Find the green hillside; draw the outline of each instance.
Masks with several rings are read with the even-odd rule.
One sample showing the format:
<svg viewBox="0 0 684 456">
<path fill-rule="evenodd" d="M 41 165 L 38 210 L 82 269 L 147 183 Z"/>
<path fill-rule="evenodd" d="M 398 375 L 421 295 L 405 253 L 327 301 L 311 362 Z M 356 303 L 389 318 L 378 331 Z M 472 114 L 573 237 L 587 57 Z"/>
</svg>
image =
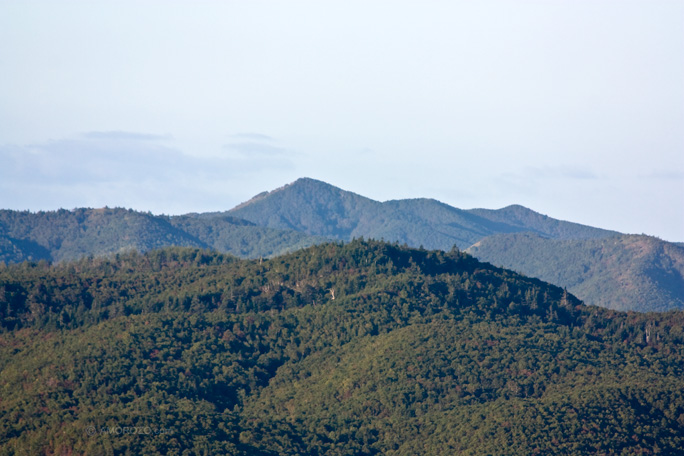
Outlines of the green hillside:
<svg viewBox="0 0 684 456">
<path fill-rule="evenodd" d="M 589 303 L 619 310 L 658 311 L 684 308 L 684 247 L 643 235 L 619 235 L 608 238 L 588 240 L 557 240 L 544 238 L 531 234 L 509 234 L 487 237 L 467 250 L 482 260 L 565 287 L 574 294 Z"/>
<path fill-rule="evenodd" d="M 15 263 L 34 260 L 48 260 L 52 258 L 49 250 L 35 242 L 24 239 L 16 239 L 4 234 L 0 234 L 0 262 L 9 263 Z"/>
<path fill-rule="evenodd" d="M 271 192 L 263 193 L 229 211 L 231 215 L 251 221 L 258 225 L 282 229 L 290 229 L 313 235 L 332 237 L 347 241 L 357 237 L 367 237 L 403 243 L 415 247 L 448 250 L 455 245 L 463 249 L 492 234 L 530 231 L 552 237 L 581 239 L 604 237 L 617 233 L 605 230 L 553 219 L 520 206 L 513 206 L 498 210 L 462 210 L 431 199 L 413 199 L 378 202 L 313 179 L 303 178 Z"/>
<path fill-rule="evenodd" d="M 75 259 L 90 255 L 98 256 L 131 250 L 143 251 L 171 245 L 186 246 L 198 246 L 198 240 L 175 228 L 162 218 L 145 213 L 119 208 L 81 209 L 40 212 L 36 213 L 4 210 L 0 211 L 0 232 L 15 243 L 22 242 L 29 247 L 21 250 L 15 257 L 7 253 L 3 253 L 3 260 L 11 262 L 25 259 L 59 261 Z"/>
<path fill-rule="evenodd" d="M 512 205 L 504 208 L 495 210 L 485 209 L 472 209 L 467 212 L 499 224 L 503 224 L 516 229 L 509 229 L 510 232 L 518 231 L 531 232 L 548 238 L 559 239 L 597 239 L 619 234 L 613 231 L 596 228 L 571 222 L 554 219 L 519 205 Z M 505 230 L 498 230 L 500 234 Z"/>
<path fill-rule="evenodd" d="M 230 215 L 253 222 L 258 225 L 274 228 L 295 230 L 313 235 L 324 236 L 340 239 L 349 239 L 360 236 L 371 227 L 378 223 L 385 223 L 386 215 L 381 203 L 312 179 L 299 179 L 294 183 L 259 195 L 229 211 Z"/>
<path fill-rule="evenodd" d="M 201 215 L 186 215 L 169 217 L 169 222 L 175 227 L 201 241 L 202 246 L 226 253 L 245 258 L 252 258 L 269 257 L 286 253 L 326 241 L 324 237 L 311 236 L 297 231 L 276 229 L 258 226 L 244 220 L 221 214 L 211 214 Z"/>
<path fill-rule="evenodd" d="M 51 265 L 26 263 L 0 267 L 0 454 L 234 454 L 238 455 L 639 454 L 680 455 L 684 434 L 684 313 L 636 314 L 584 306 L 560 288 L 482 263 L 464 253 L 416 250 L 380 242 L 359 240 L 346 244 L 324 244 L 267 260 L 243 260 L 202 250 L 177 248 Z"/>
<path fill-rule="evenodd" d="M 182 246 L 214 249 L 241 257 L 254 258 L 273 256 L 317 243 L 325 242 L 324 238 L 309 236 L 303 233 L 257 226 L 249 222 L 220 214 L 189 215 L 171 217 L 154 215 L 127 209 L 117 208 L 81 209 L 38 212 L 0 210 L 0 261 L 12 263 L 30 260 L 65 261 L 90 256 L 101 256 L 130 251 L 142 252 L 169 246 Z"/>
</svg>

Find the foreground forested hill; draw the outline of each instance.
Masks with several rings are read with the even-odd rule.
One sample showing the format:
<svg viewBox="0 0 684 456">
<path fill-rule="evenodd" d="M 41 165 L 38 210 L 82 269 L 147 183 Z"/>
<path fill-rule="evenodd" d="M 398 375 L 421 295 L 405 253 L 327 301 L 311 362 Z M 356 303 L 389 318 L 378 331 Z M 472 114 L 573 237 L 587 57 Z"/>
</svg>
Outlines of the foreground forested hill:
<svg viewBox="0 0 684 456">
<path fill-rule="evenodd" d="M 0 454 L 237 454 L 241 455 L 588 454 L 679 454 L 684 444 L 684 316 L 679 312 L 652 314 L 621 313 L 583 305 L 564 290 L 475 260 L 465 253 L 416 250 L 379 242 L 356 241 L 346 244 L 325 244 L 268 260 L 243 260 L 202 250 L 178 248 L 52 265 L 31 263 L 0 267 Z"/>
</svg>

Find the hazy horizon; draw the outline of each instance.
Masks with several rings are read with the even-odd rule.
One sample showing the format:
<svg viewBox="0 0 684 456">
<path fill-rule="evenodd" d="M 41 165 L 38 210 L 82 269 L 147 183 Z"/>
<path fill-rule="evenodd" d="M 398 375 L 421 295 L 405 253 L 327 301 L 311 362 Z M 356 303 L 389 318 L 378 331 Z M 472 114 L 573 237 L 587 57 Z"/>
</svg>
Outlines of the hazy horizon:
<svg viewBox="0 0 684 456">
<path fill-rule="evenodd" d="M 302 177 L 314 178 L 375 200 L 430 197 L 459 208 L 499 208 L 516 203 L 555 218 L 628 233 L 644 233 L 672 241 L 684 240 L 684 3 L 675 1 L 517 2 L 274 2 L 130 2 L 0 1 L 0 208 L 34 211 L 108 206 L 171 214 L 227 210 L 261 192 L 275 189 Z"/>
</svg>

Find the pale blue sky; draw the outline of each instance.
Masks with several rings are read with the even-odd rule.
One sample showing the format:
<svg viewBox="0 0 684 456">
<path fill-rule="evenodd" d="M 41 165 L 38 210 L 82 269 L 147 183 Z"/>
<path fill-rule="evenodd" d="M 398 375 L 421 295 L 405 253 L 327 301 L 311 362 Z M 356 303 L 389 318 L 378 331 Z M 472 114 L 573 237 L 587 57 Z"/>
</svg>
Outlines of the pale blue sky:
<svg viewBox="0 0 684 456">
<path fill-rule="evenodd" d="M 169 213 L 228 209 L 262 191 L 272 189 L 307 175 L 378 200 L 430 196 L 460 208 L 496 208 L 517 203 L 557 218 L 628 232 L 652 234 L 672 241 L 684 241 L 684 3 L 680 1 L 317 1 L 0 1 L 0 208 L 29 209 L 118 206 Z"/>
</svg>

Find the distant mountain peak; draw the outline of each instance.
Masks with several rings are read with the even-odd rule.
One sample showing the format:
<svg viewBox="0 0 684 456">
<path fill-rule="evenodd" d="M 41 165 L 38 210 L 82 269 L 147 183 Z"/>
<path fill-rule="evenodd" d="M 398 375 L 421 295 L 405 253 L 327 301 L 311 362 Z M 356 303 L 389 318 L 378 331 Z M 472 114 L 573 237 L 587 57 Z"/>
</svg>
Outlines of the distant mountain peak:
<svg viewBox="0 0 684 456">
<path fill-rule="evenodd" d="M 378 202 L 312 178 L 301 178 L 291 183 L 269 192 L 264 192 L 228 211 L 229 214 L 251 221 L 259 225 L 274 228 L 295 230 L 310 234 L 315 232 L 320 236 L 342 239 L 352 238 L 361 218 L 378 210 L 383 205 Z"/>
<path fill-rule="evenodd" d="M 285 187 L 294 185 L 311 183 L 316 184 L 320 184 L 331 187 L 333 186 L 330 184 L 320 180 L 307 177 L 302 177 L 300 178 L 299 178 L 293 182 L 283 187 Z"/>
<path fill-rule="evenodd" d="M 270 191 L 264 191 L 256 195 L 248 200 L 237 205 L 230 211 L 236 211 L 244 208 L 288 189 L 304 188 L 314 186 L 319 186 L 323 188 L 342 190 L 322 181 L 306 177 L 303 177 Z"/>
<path fill-rule="evenodd" d="M 536 212 L 522 205 L 518 204 L 511 204 L 500 209 L 503 210 L 523 210 Z"/>
</svg>

